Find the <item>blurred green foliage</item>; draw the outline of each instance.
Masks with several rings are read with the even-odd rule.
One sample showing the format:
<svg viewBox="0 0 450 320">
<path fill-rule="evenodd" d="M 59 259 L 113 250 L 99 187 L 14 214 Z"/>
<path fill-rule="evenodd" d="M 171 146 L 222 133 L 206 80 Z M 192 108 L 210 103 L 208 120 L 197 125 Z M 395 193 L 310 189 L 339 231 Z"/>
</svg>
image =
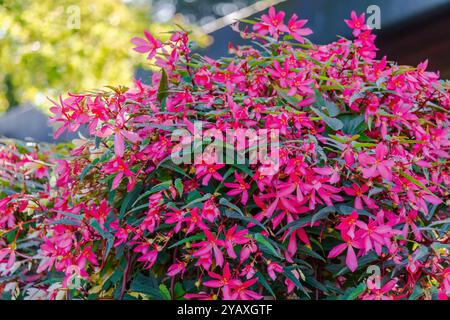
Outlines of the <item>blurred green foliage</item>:
<svg viewBox="0 0 450 320">
<path fill-rule="evenodd" d="M 133 36 L 141 36 L 145 28 L 161 39 L 169 37 L 167 32 L 177 28 L 174 24 L 176 20 L 164 24 L 152 22 L 147 18 L 152 9 L 143 5 L 127 4 L 120 0 L 0 0 L 0 112 L 23 102 L 30 101 L 39 106 L 48 106 L 47 97 L 55 97 L 68 91 L 83 91 L 108 85 L 130 84 L 133 77 L 133 67 L 145 61 L 143 56 L 132 51 L 130 40 Z M 196 28 L 187 27 L 193 31 L 193 36 L 200 46 L 208 45 L 208 36 L 202 34 Z"/>
</svg>

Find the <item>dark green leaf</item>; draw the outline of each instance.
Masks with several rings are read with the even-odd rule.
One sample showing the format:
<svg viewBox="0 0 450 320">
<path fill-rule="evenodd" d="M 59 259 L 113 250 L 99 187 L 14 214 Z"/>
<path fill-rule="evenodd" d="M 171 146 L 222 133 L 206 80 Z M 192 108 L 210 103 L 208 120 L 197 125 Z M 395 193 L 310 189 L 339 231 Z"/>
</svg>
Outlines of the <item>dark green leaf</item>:
<svg viewBox="0 0 450 320">
<path fill-rule="evenodd" d="M 168 88 L 169 88 L 167 75 L 164 69 L 162 69 L 161 73 L 161 77 L 158 90 L 157 97 L 158 100 L 161 104 L 168 95 Z"/>
<path fill-rule="evenodd" d="M 178 246 L 187 242 L 199 240 L 203 240 L 205 237 L 205 235 L 204 234 L 197 234 L 183 239 L 175 243 L 168 247 L 170 249 Z"/>
<path fill-rule="evenodd" d="M 261 246 L 265 247 L 270 254 L 281 259 L 282 258 L 280 254 L 268 240 L 265 236 L 261 235 L 260 233 L 256 233 L 254 236 L 257 243 Z M 263 250 L 263 248 L 260 249 Z"/>
<path fill-rule="evenodd" d="M 309 299 L 310 297 L 310 296 L 306 290 L 300 282 L 295 276 L 289 268 L 284 268 L 284 275 L 294 283 Z"/>
<path fill-rule="evenodd" d="M 269 284 L 261 272 L 257 271 L 255 275 L 257 275 L 256 276 L 264 287 L 266 288 L 273 297 L 277 297 L 276 296 Z"/>
<path fill-rule="evenodd" d="M 343 127 L 343 123 L 338 119 L 329 117 L 319 110 L 313 107 L 311 107 L 312 111 L 318 115 L 329 127 L 335 131 L 341 130 Z"/>
<path fill-rule="evenodd" d="M 311 227 L 317 221 L 327 218 L 330 213 L 336 212 L 336 208 L 333 206 L 328 206 L 321 209 L 316 213 L 312 216 L 311 221 Z"/>
<path fill-rule="evenodd" d="M 141 182 L 139 182 L 134 188 L 131 192 L 127 193 L 122 202 L 119 213 L 119 217 L 120 221 L 122 219 L 124 214 L 130 206 L 137 198 L 143 187 Z"/>
</svg>

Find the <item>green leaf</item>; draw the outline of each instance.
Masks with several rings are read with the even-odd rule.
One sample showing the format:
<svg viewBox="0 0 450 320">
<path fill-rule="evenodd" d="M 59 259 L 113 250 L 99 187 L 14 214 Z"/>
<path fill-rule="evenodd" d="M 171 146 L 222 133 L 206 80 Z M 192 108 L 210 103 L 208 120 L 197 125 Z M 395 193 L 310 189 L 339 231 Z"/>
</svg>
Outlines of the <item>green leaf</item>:
<svg viewBox="0 0 450 320">
<path fill-rule="evenodd" d="M 354 142 L 352 143 L 353 147 L 374 147 L 378 144 L 366 142 Z"/>
<path fill-rule="evenodd" d="M 433 227 L 439 225 L 448 225 L 446 226 L 450 225 L 450 218 L 447 218 L 447 219 L 436 221 L 430 224 L 428 227 Z"/>
<path fill-rule="evenodd" d="M 173 160 L 167 159 L 169 160 L 164 160 L 159 163 L 157 167 L 162 167 L 172 171 L 174 171 L 190 179 L 192 178 L 188 175 L 188 174 L 172 161 Z"/>
<path fill-rule="evenodd" d="M 279 258 L 282 259 L 281 255 L 279 253 L 274 247 L 268 240 L 267 238 L 259 233 L 256 233 L 254 236 L 256 242 L 265 247 L 268 251 L 268 252 L 274 256 Z"/>
<path fill-rule="evenodd" d="M 340 111 L 339 107 L 337 105 L 330 101 L 325 101 L 325 105 L 324 107 L 327 111 L 329 116 L 331 117 L 335 117 L 339 115 Z"/>
<path fill-rule="evenodd" d="M 345 134 L 354 136 L 359 134 L 363 132 L 367 129 L 367 125 L 364 120 L 364 115 L 360 115 L 354 114 L 346 113 L 338 116 L 338 119 L 341 120 L 344 126 L 343 126 L 342 130 Z"/>
<path fill-rule="evenodd" d="M 86 177 L 90 170 L 95 167 L 92 163 L 89 163 L 82 171 L 79 177 L 81 182 L 82 181 L 83 181 L 85 177 Z"/>
<path fill-rule="evenodd" d="M 180 299 L 184 297 L 185 291 L 181 283 L 177 282 L 178 283 L 175 283 L 174 289 L 175 299 Z"/>
<path fill-rule="evenodd" d="M 317 221 L 327 218 L 330 213 L 332 213 L 336 212 L 336 208 L 333 206 L 328 206 L 321 209 L 316 213 L 312 216 L 311 221 L 311 227 Z"/>
<path fill-rule="evenodd" d="M 339 214 L 348 215 L 350 215 L 353 211 L 357 211 L 358 214 L 363 215 L 370 217 L 374 217 L 374 215 L 367 211 L 362 209 L 356 209 L 353 207 L 348 205 L 342 204 L 338 204 L 340 205 L 336 205 L 337 210 Z"/>
<path fill-rule="evenodd" d="M 55 211 L 59 214 L 61 214 L 65 216 L 70 217 L 79 221 L 82 221 L 83 219 L 83 215 L 77 215 L 72 213 L 61 211 Z"/>
<path fill-rule="evenodd" d="M 240 208 L 235 205 L 225 198 L 220 198 L 219 203 L 220 204 L 228 207 L 239 213 L 241 216 L 245 216 L 244 215 Z"/>
<path fill-rule="evenodd" d="M 177 178 L 174 183 L 174 185 L 178 192 L 180 196 L 181 197 L 182 197 L 183 191 L 183 184 L 181 179 L 179 178 Z"/>
<path fill-rule="evenodd" d="M 296 96 L 299 97 L 298 95 L 292 96 L 287 93 L 288 91 L 288 90 L 280 88 L 281 87 L 275 86 L 276 90 L 281 97 L 285 100 L 291 105 L 293 106 L 297 106 L 300 101 Z"/>
<path fill-rule="evenodd" d="M 332 101 L 328 100 L 325 100 L 322 94 L 319 90 L 315 89 L 314 88 L 316 99 L 314 105 L 320 108 L 321 110 L 325 109 L 330 117 L 334 118 L 340 114 L 340 110 L 338 106 Z M 321 86 L 321 89 L 329 88 L 332 89 L 343 89 L 343 87 L 342 86 L 338 84 L 337 86 Z M 335 81 L 333 79 L 321 76 L 319 76 L 320 79 L 330 81 Z M 326 69 L 323 70 L 326 72 Z"/>
<path fill-rule="evenodd" d="M 51 222 L 50 224 L 53 225 L 68 225 L 77 226 L 81 226 L 81 222 L 78 220 L 73 220 L 66 218 L 60 218 L 62 219 L 57 219 Z"/>
<path fill-rule="evenodd" d="M 288 233 L 285 236 L 285 238 L 289 237 L 290 234 L 299 228 L 303 227 L 311 223 L 312 218 L 313 216 L 311 215 L 307 215 L 309 216 L 302 217 L 294 221 L 293 221 L 282 228 L 277 232 L 277 235 L 279 235 L 283 233 L 285 231 L 289 229 Z"/>
<path fill-rule="evenodd" d="M 160 284 L 159 286 L 160 292 L 161 294 L 165 301 L 166 300 L 171 300 L 171 296 L 169 291 L 167 287 L 164 284 Z"/>
<path fill-rule="evenodd" d="M 305 280 L 305 282 L 313 287 L 314 287 L 320 290 L 325 293 L 329 291 L 328 290 L 325 286 L 312 276 L 307 276 Z"/>
<path fill-rule="evenodd" d="M 413 291 L 413 292 L 408 299 L 409 300 L 416 300 L 424 294 L 424 292 L 420 285 L 415 285 Z"/>
<path fill-rule="evenodd" d="M 158 100 L 161 104 L 168 95 L 168 88 L 169 88 L 167 75 L 164 69 L 162 69 L 161 73 L 161 77 L 158 90 L 157 97 Z"/>
<path fill-rule="evenodd" d="M 324 113 L 313 107 L 311 107 L 311 110 L 319 116 L 329 127 L 335 131 L 341 130 L 343 128 L 343 124 L 339 119 L 333 118 L 330 117 L 324 114 Z"/>
<path fill-rule="evenodd" d="M 145 276 L 140 273 L 137 273 L 137 274 L 132 281 L 130 285 L 130 290 L 133 291 L 141 293 L 149 296 L 154 299 L 158 300 L 162 300 L 164 298 L 163 297 L 159 289 L 155 286 L 154 279 Z"/>
<path fill-rule="evenodd" d="M 207 200 L 211 198 L 213 196 L 209 193 L 206 194 L 198 198 L 195 198 L 184 206 L 183 205 L 182 209 L 191 208 L 189 207 L 194 207 L 194 204 L 201 203 L 202 203 Z"/>
<path fill-rule="evenodd" d="M 240 170 L 245 173 L 251 177 L 253 177 L 253 173 L 251 169 L 246 166 L 241 164 L 232 164 L 232 166 Z"/>
<path fill-rule="evenodd" d="M 128 214 L 144 209 L 148 209 L 148 203 L 144 203 L 144 204 L 134 207 L 128 211 L 127 210 L 127 214 Z"/>
<path fill-rule="evenodd" d="M 261 272 L 257 271 L 255 275 L 257 275 L 256 276 L 264 287 L 266 288 L 273 297 L 277 297 L 276 296 L 269 284 Z"/>
<path fill-rule="evenodd" d="M 119 219 L 120 221 L 123 217 L 123 216 L 132 203 L 134 203 L 136 200 L 143 187 L 141 182 L 139 182 L 134 188 L 131 192 L 127 193 L 122 202 L 119 213 Z"/>
<path fill-rule="evenodd" d="M 244 19 L 240 19 L 239 21 L 244 23 L 251 24 L 256 24 L 256 21 L 252 20 Z"/>
<path fill-rule="evenodd" d="M 300 282 L 291 271 L 289 268 L 284 268 L 284 270 L 283 274 L 295 284 L 309 299 L 310 297 L 310 296 L 306 290 Z"/>
<path fill-rule="evenodd" d="M 248 223 L 250 223 L 250 222 L 258 226 L 267 232 L 269 232 L 268 231 L 262 223 L 251 217 L 245 216 L 240 214 L 235 211 L 227 209 L 223 211 L 225 216 L 230 218 L 239 220 L 244 221 Z"/>
<path fill-rule="evenodd" d="M 419 181 L 413 177 L 406 173 L 401 171 L 400 174 L 401 175 L 412 183 L 421 188 L 427 192 L 431 195 L 435 196 L 436 197 L 430 190 Z"/>
<path fill-rule="evenodd" d="M 141 195 L 134 201 L 133 206 L 141 200 L 146 197 L 154 193 L 169 189 L 172 184 L 172 181 L 170 180 L 166 180 L 168 181 L 165 181 L 156 185 Z"/>
<path fill-rule="evenodd" d="M 343 299 L 346 300 L 354 300 L 366 290 L 366 284 L 367 283 L 363 282 L 356 287 L 349 290 L 344 294 Z"/>
<path fill-rule="evenodd" d="M 326 262 L 326 260 L 319 254 L 308 247 L 304 245 L 301 245 L 300 247 L 299 245 L 297 251 L 302 254 L 310 256 L 318 259 L 324 262 Z"/>
<path fill-rule="evenodd" d="M 98 221 L 94 218 L 93 217 L 90 221 L 90 225 L 106 240 L 106 249 L 104 254 L 104 258 L 105 260 L 108 256 L 110 251 L 113 247 L 114 243 L 114 236 L 109 232 L 105 230 L 103 230 Z"/>
<path fill-rule="evenodd" d="M 170 249 L 176 247 L 187 242 L 199 240 L 203 240 L 205 237 L 206 236 L 202 233 L 203 234 L 197 234 L 183 239 L 179 241 L 178 241 L 167 248 Z"/>
</svg>

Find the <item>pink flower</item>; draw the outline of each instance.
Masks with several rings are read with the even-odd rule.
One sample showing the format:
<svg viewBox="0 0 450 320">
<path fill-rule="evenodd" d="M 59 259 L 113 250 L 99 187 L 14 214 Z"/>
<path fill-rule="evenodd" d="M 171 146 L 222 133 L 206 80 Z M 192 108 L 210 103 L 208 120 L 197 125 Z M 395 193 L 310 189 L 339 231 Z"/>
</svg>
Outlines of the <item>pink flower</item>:
<svg viewBox="0 0 450 320">
<path fill-rule="evenodd" d="M 367 184 L 363 184 L 361 187 L 354 183 L 351 186 L 351 187 L 344 187 L 342 188 L 345 192 L 347 194 L 355 197 L 354 205 L 356 209 L 363 209 L 363 200 L 365 201 L 364 202 L 369 208 L 374 209 L 378 207 L 373 199 L 372 199 L 367 196 L 363 194 L 369 191 L 369 186 Z"/>
<path fill-rule="evenodd" d="M 209 229 L 208 228 L 204 223 L 202 220 L 202 218 L 199 213 L 199 209 L 195 207 L 189 210 L 189 216 L 184 217 L 184 221 L 188 224 L 186 235 L 190 233 L 196 229 L 205 230 Z"/>
<path fill-rule="evenodd" d="M 158 40 L 153 37 L 148 31 L 144 31 L 145 39 L 140 38 L 136 37 L 131 40 L 136 46 L 134 50 L 140 53 L 144 53 L 149 52 L 148 56 L 147 57 L 148 60 L 152 59 L 156 54 L 157 49 L 161 48 L 162 47 L 162 43 Z"/>
<path fill-rule="evenodd" d="M 264 298 L 261 295 L 253 291 L 247 289 L 250 287 L 258 281 L 258 280 L 259 279 L 256 278 L 249 280 L 242 282 L 239 280 L 234 281 L 231 286 L 232 290 L 233 290 L 230 296 L 231 300 L 258 300 Z"/>
<path fill-rule="evenodd" d="M 144 242 L 136 246 L 133 250 L 134 252 L 141 253 L 141 256 L 136 260 L 140 262 L 144 262 L 144 268 L 149 269 L 151 268 L 156 261 L 158 256 L 158 250 L 156 245 L 151 245 L 148 243 Z"/>
<path fill-rule="evenodd" d="M 230 63 L 224 71 L 217 72 L 213 74 L 213 80 L 219 83 L 225 83 L 226 88 L 228 93 L 233 93 L 236 86 L 238 86 L 246 80 L 245 74 L 240 70 L 241 66 L 239 65 L 235 65 L 234 63 Z"/>
<path fill-rule="evenodd" d="M 231 300 L 233 296 L 232 296 L 230 288 L 230 285 L 235 284 L 239 284 L 239 280 L 233 279 L 231 278 L 231 274 L 229 265 L 230 264 L 226 263 L 223 269 L 223 275 L 220 275 L 216 273 L 209 271 L 208 270 L 208 275 L 215 280 L 210 280 L 203 282 L 203 285 L 207 287 L 214 288 L 222 288 L 222 293 L 224 301 L 225 300 Z"/>
<path fill-rule="evenodd" d="M 248 280 L 252 278 L 256 273 L 255 266 L 254 268 L 254 263 L 252 263 L 245 265 L 245 266 L 241 271 L 239 275 L 239 276 L 244 277 Z"/>
<path fill-rule="evenodd" d="M 447 267 L 447 268 L 443 270 L 441 274 L 442 278 L 441 290 L 446 297 L 450 296 L 450 267 Z"/>
<path fill-rule="evenodd" d="M 283 271 L 283 267 L 277 263 L 275 262 L 270 262 L 267 268 L 267 272 L 268 272 L 270 278 L 274 281 L 275 281 L 277 277 L 276 273 L 282 273 Z"/>
<path fill-rule="evenodd" d="M 135 144 L 141 140 L 140 136 L 135 132 L 126 129 L 126 115 L 125 111 L 121 111 L 117 116 L 115 120 L 114 126 L 109 124 L 104 125 L 96 134 L 99 137 L 107 137 L 114 134 L 114 151 L 117 157 L 123 157 L 125 150 L 125 139 L 126 139 Z"/>
<path fill-rule="evenodd" d="M 6 268 L 7 270 L 12 268 L 16 260 L 16 255 L 15 251 L 8 247 L 9 248 L 6 248 L 0 249 L 0 262 L 6 257 L 9 255 L 9 258 L 6 264 Z"/>
<path fill-rule="evenodd" d="M 87 111 L 81 103 L 84 97 L 80 96 L 70 95 L 69 97 L 63 100 L 61 96 L 59 104 L 51 99 L 53 106 L 49 109 L 54 116 L 50 116 L 50 122 L 62 122 L 62 126 L 55 132 L 54 137 L 56 139 L 66 130 L 73 132 L 77 131 L 80 125 L 90 122 L 89 114 L 88 116 Z"/>
<path fill-rule="evenodd" d="M 297 286 L 297 284 L 290 279 L 286 277 L 285 282 L 284 282 L 287 288 L 287 292 L 288 294 L 292 292 Z M 298 270 L 294 269 L 290 271 L 294 276 L 297 280 L 301 277 L 300 276 Z"/>
<path fill-rule="evenodd" d="M 220 215 L 220 211 L 219 210 L 215 204 L 213 199 L 208 199 L 208 200 L 204 202 L 202 209 L 202 217 L 211 222 L 212 222 Z"/>
<path fill-rule="evenodd" d="M 356 235 L 355 234 L 356 223 L 358 220 L 358 212 L 355 210 L 353 210 L 350 215 L 340 217 L 340 222 L 336 227 L 336 229 L 341 231 L 341 234 L 346 235 L 352 238 Z"/>
<path fill-rule="evenodd" d="M 202 181 L 202 185 L 208 185 L 209 182 L 212 177 L 216 180 L 221 181 L 222 181 L 222 177 L 218 171 L 220 169 L 224 167 L 226 165 L 222 164 L 199 164 L 195 166 L 196 168 L 196 174 L 197 178 L 201 178 L 203 177 Z"/>
<path fill-rule="evenodd" d="M 289 32 L 289 30 L 284 23 L 284 19 L 285 13 L 282 11 L 276 12 L 274 7 L 270 7 L 267 15 L 261 15 L 261 22 L 256 23 L 252 28 L 260 35 L 264 35 L 269 34 L 276 39 L 278 39 L 281 33 Z"/>
<path fill-rule="evenodd" d="M 352 238 L 348 236 L 345 234 L 343 234 L 342 237 L 345 242 L 346 243 L 340 244 L 338 245 L 331 250 L 328 256 L 328 258 L 334 258 L 341 254 L 343 251 L 347 249 L 346 264 L 349 269 L 353 272 L 357 269 L 358 265 L 358 261 L 355 253 L 354 248 L 359 248 L 359 244 Z"/>
<path fill-rule="evenodd" d="M 331 184 L 335 184 L 340 181 L 340 176 L 341 170 L 337 167 L 332 168 L 330 167 L 316 167 L 312 169 L 314 170 L 313 171 L 319 174 L 326 176 L 330 176 L 329 183 Z"/>
<path fill-rule="evenodd" d="M 388 149 L 383 143 L 379 143 L 376 148 L 376 157 L 371 156 L 366 153 L 360 154 L 358 158 L 359 162 L 364 166 L 363 170 L 362 170 L 364 178 L 372 178 L 376 177 L 380 175 L 385 179 L 392 182 L 392 174 L 391 169 L 394 165 L 394 161 L 390 159 L 384 159 L 388 154 Z"/>
<path fill-rule="evenodd" d="M 300 43 L 304 43 L 305 39 L 304 40 L 303 36 L 307 36 L 313 33 L 313 31 L 309 28 L 301 28 L 309 21 L 307 20 L 297 20 L 297 15 L 293 14 L 289 21 L 287 26 L 289 34 Z"/>
<path fill-rule="evenodd" d="M 224 262 L 223 254 L 218 246 L 223 246 L 223 241 L 218 238 L 214 237 L 214 236 L 209 230 L 204 230 L 207 240 L 197 243 L 190 245 L 194 248 L 201 247 L 191 255 L 197 257 L 203 257 L 211 260 L 213 252 L 215 259 L 218 266 L 222 266 Z"/>
<path fill-rule="evenodd" d="M 171 277 L 172 277 L 180 273 L 181 273 L 182 276 L 186 270 L 186 262 L 180 261 L 178 261 L 178 262 L 171 265 L 168 270 L 167 275 Z"/>
<path fill-rule="evenodd" d="M 112 174 L 117 173 L 117 174 L 113 180 L 112 185 L 112 190 L 116 189 L 120 184 L 124 175 L 127 177 L 131 177 L 133 173 L 131 171 L 128 167 L 128 163 L 124 162 L 120 157 L 118 157 L 114 159 L 105 164 L 103 171 L 104 173 L 108 174 Z"/>
<path fill-rule="evenodd" d="M 258 248 L 255 242 L 251 240 L 250 242 L 243 246 L 243 247 L 240 253 L 240 262 L 242 262 L 248 259 L 252 253 L 255 253 L 258 249 Z"/>
<path fill-rule="evenodd" d="M 259 280 L 267 279 L 277 298 L 291 298 L 302 281 L 314 288 L 315 298 L 335 298 L 338 293 L 354 289 L 366 272 L 362 265 L 374 257 L 386 284 L 379 286 L 370 281 L 356 299 L 396 299 L 415 298 L 418 288 L 432 289 L 432 298 L 449 299 L 450 273 L 445 249 L 448 188 L 450 182 L 449 95 L 437 72 L 427 72 L 427 62 L 409 68 L 384 59 L 376 60 L 375 35 L 354 11 L 347 22 L 355 35 L 355 40 L 341 38 L 329 44 L 315 45 L 304 38 L 313 32 L 295 14 L 287 21 L 283 12 L 270 11 L 251 27 L 249 20 L 241 31 L 237 24 L 232 28 L 250 41 L 246 46 L 229 45 L 230 56 L 216 60 L 191 52 L 188 33 L 172 32 L 163 44 L 146 31 L 144 38 L 133 38 L 135 51 L 144 53 L 153 65 L 165 71 L 153 71 L 148 85 L 136 80 L 134 89 L 119 86 L 83 94 L 71 94 L 52 104 L 53 120 L 61 126 L 56 133 L 75 132 L 87 125 L 89 134 L 73 141 L 74 146 L 22 143 L 9 139 L 0 139 L 0 276 L 7 297 L 19 291 L 25 293 L 18 296 L 54 299 L 68 293 L 78 298 L 111 296 L 110 285 L 86 292 L 116 268 L 126 275 L 115 287 L 120 298 L 141 273 L 155 273 L 157 280 L 180 292 L 175 278 L 182 278 L 190 292 L 184 297 L 196 299 L 259 299 L 273 291 Z M 222 161 L 223 150 L 215 143 L 205 146 L 210 137 L 213 142 L 237 144 L 236 152 L 248 154 L 250 159 L 242 165 Z M 195 141 L 202 153 L 196 160 L 186 148 L 177 162 L 172 156 Z M 222 214 L 223 197 L 243 215 Z M 68 290 L 73 276 L 83 278 L 83 286 Z M 353 274 L 334 277 L 330 275 L 343 266 Z M 57 273 L 61 276 L 62 289 L 49 280 Z M 317 254 L 329 257 L 321 268 Z M 205 133 L 196 132 L 196 123 L 202 123 Z M 329 119 L 311 107 L 323 110 Z M 320 283 L 330 289 L 322 293 Z"/>
<path fill-rule="evenodd" d="M 404 90 L 406 82 L 405 81 L 405 75 L 403 74 L 399 74 L 401 75 L 392 76 L 388 81 L 386 88 L 390 90 L 396 91 L 396 92 L 401 94 Z"/>
<path fill-rule="evenodd" d="M 229 229 L 225 234 L 225 247 L 229 256 L 230 257 L 234 259 L 238 257 L 237 256 L 234 250 L 234 248 L 236 244 L 241 245 L 249 242 L 251 240 L 247 237 L 248 233 L 248 229 L 242 229 L 238 231 L 236 231 L 237 225 L 235 225 Z"/>
<path fill-rule="evenodd" d="M 179 210 L 172 209 L 172 210 L 165 214 L 166 220 L 165 218 L 165 223 L 167 224 L 171 224 L 176 223 L 175 227 L 174 228 L 174 232 L 177 233 L 179 232 L 182 226 L 182 224 L 185 220 L 185 214 L 186 214 L 183 210 Z"/>
<path fill-rule="evenodd" d="M 204 67 L 195 73 L 194 78 L 195 83 L 204 87 L 209 90 L 212 89 L 212 75 L 209 70 L 205 67 Z"/>
<path fill-rule="evenodd" d="M 367 29 L 367 27 L 365 23 L 365 14 L 363 13 L 358 17 L 355 11 L 351 11 L 351 19 L 349 20 L 344 20 L 347 25 L 351 28 L 353 29 L 353 34 L 354 36 L 358 36 L 361 32 L 362 31 Z"/>
<path fill-rule="evenodd" d="M 89 262 L 94 266 L 98 266 L 97 256 L 92 250 L 92 246 L 88 246 L 82 249 L 82 251 L 76 260 L 76 264 L 84 273 L 85 271 L 86 263 Z"/>
<path fill-rule="evenodd" d="M 417 241 L 421 241 L 423 237 L 421 231 L 416 224 L 417 220 L 418 212 L 414 210 L 412 210 L 407 213 L 405 218 L 404 219 L 405 223 L 402 229 L 401 233 L 405 239 L 407 239 L 409 235 L 409 230 L 411 229 L 412 233 L 413 231 L 414 236 Z"/>
<path fill-rule="evenodd" d="M 356 235 L 360 242 L 361 249 L 363 250 L 363 254 L 365 254 L 375 248 L 376 253 L 380 256 L 382 252 L 382 246 L 384 245 L 388 246 L 392 237 L 392 230 L 390 226 L 381 224 L 380 226 L 378 223 L 370 218 L 367 224 L 362 221 L 357 221 L 356 225 L 361 229 L 356 232 Z"/>
<path fill-rule="evenodd" d="M 235 172 L 234 175 L 238 183 L 225 183 L 224 185 L 229 188 L 232 188 L 233 190 L 227 192 L 227 195 L 233 196 L 241 194 L 241 202 L 244 206 L 247 203 L 248 199 L 248 190 L 250 189 L 250 185 L 244 181 L 244 180 L 239 173 Z"/>
<path fill-rule="evenodd" d="M 293 95 L 298 94 L 304 96 L 308 96 L 313 94 L 314 92 L 311 86 L 314 82 L 310 79 L 305 79 L 306 77 L 299 74 L 296 74 L 290 79 L 288 87 L 290 87 L 288 94 L 291 96 L 295 96 Z M 303 120 L 301 122 L 306 122 L 309 120 L 307 119 L 302 118 L 302 114 L 298 115 L 299 120 Z M 303 126 L 307 124 L 303 123 Z"/>
<path fill-rule="evenodd" d="M 188 299 L 209 300 L 213 300 L 215 297 L 215 295 L 211 293 L 201 292 L 198 293 L 189 293 L 184 295 L 185 298 Z"/>
<path fill-rule="evenodd" d="M 368 284 L 368 289 L 370 290 L 370 294 L 365 295 L 362 300 L 392 300 L 392 297 L 386 294 L 391 291 L 395 286 L 398 280 L 396 279 L 392 279 L 380 288 L 377 288 L 374 283 L 370 282 Z"/>
<path fill-rule="evenodd" d="M 274 68 L 268 68 L 267 70 L 272 77 L 278 80 L 280 84 L 283 88 L 288 86 L 287 81 L 289 79 L 287 79 L 291 72 L 290 67 L 287 62 L 284 63 L 282 68 L 278 60 L 274 60 L 273 65 Z"/>
</svg>

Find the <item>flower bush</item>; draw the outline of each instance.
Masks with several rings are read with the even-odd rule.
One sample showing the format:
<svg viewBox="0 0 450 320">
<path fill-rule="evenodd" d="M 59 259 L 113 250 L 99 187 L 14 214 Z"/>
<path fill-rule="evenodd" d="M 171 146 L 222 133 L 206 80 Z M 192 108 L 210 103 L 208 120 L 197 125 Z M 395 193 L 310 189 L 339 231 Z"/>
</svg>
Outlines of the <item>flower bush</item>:
<svg viewBox="0 0 450 320">
<path fill-rule="evenodd" d="M 271 9 L 257 21 L 243 21 L 245 28 L 233 27 L 250 45 L 230 48 L 231 56 L 217 60 L 191 53 L 187 32 L 174 32 L 168 42 L 161 42 L 146 31 L 145 38 L 133 38 L 134 48 L 162 71 L 153 74 L 150 86 L 137 81 L 135 88 L 118 87 L 84 94 L 72 94 L 53 102 L 52 120 L 62 125 L 55 135 L 87 126 L 90 134 L 60 148 L 6 144 L 0 148 L 0 175 L 3 188 L 0 195 L 0 292 L 4 298 L 47 299 L 350 299 L 448 299 L 450 292 L 449 243 L 449 85 L 427 69 L 427 61 L 413 68 L 376 58 L 375 35 L 354 12 L 346 23 L 353 29 L 354 41 L 343 38 L 327 45 L 316 45 L 304 38 L 313 32 L 295 15 L 286 21 L 283 13 Z M 205 135 L 199 141 L 195 127 L 199 122 L 207 132 L 233 132 L 232 139 L 250 131 L 257 135 L 268 129 L 277 133 L 268 156 L 278 162 L 223 162 L 212 142 L 221 142 L 220 135 Z M 245 144 L 231 149 L 249 155 L 255 143 L 251 138 Z M 191 161 L 175 162 L 182 151 Z M 179 140 L 173 138 L 180 130 L 185 133 Z"/>
</svg>

